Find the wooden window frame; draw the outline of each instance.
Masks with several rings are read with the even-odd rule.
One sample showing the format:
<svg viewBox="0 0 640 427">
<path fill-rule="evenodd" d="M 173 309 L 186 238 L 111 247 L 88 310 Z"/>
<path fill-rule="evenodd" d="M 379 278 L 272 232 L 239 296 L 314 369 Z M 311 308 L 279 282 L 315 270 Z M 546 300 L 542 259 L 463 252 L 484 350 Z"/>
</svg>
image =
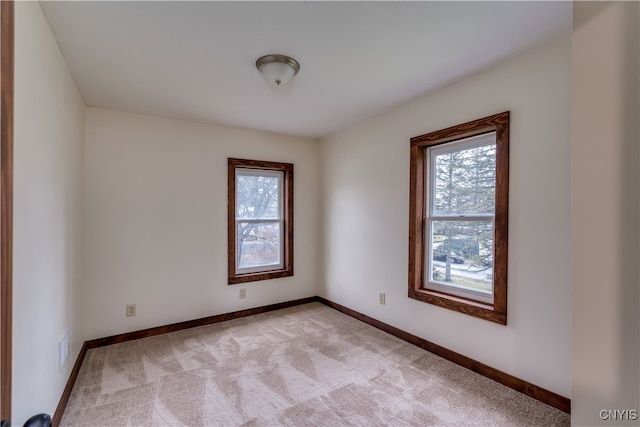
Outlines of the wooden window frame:
<svg viewBox="0 0 640 427">
<path fill-rule="evenodd" d="M 291 276 L 294 276 L 293 258 L 293 164 L 289 163 L 229 158 L 228 163 L 228 284 L 231 285 Z M 282 235 L 282 246 L 283 267 L 275 270 L 256 271 L 245 273 L 238 273 L 236 267 L 237 258 L 236 247 L 237 243 L 236 226 L 236 169 L 244 169 L 261 170 L 269 172 L 276 171 L 282 173 L 284 186 L 283 191 L 282 210 L 284 229 Z"/>
<path fill-rule="evenodd" d="M 507 294 L 509 175 L 509 122 L 510 115 L 508 111 L 411 138 L 410 157 L 410 200 L 409 245 L 409 276 L 408 297 L 414 299 L 501 324 L 507 325 Z M 496 132 L 496 174 L 495 203 L 493 291 L 494 299 L 492 304 L 480 302 L 424 288 L 425 254 L 426 248 L 425 233 L 426 197 L 425 186 L 426 170 L 425 149 L 430 147 L 490 132 Z"/>
<path fill-rule="evenodd" d="M 13 215 L 14 181 L 14 63 L 15 13 L 14 2 L 5 0 L 0 3 L 0 157 L 0 422 L 11 425 L 12 395 L 12 345 L 13 335 L 12 331 L 13 305 Z"/>
</svg>

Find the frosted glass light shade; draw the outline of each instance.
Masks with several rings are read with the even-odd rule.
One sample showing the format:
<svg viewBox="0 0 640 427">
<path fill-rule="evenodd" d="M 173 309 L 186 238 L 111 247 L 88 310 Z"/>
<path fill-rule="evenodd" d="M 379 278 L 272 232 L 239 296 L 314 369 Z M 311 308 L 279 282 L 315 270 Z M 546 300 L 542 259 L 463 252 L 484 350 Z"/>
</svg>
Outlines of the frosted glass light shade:
<svg viewBox="0 0 640 427">
<path fill-rule="evenodd" d="M 300 67 L 297 61 L 287 56 L 273 54 L 275 55 L 267 55 L 262 57 L 257 60 L 256 65 L 257 68 L 268 82 L 273 85 L 278 86 L 285 84 L 297 73 Z"/>
<path fill-rule="evenodd" d="M 292 78 L 296 71 L 290 66 L 288 64 L 276 62 L 272 62 L 262 66 L 261 71 L 264 76 L 269 82 L 274 84 L 278 86 L 282 84 L 286 83 Z"/>
</svg>

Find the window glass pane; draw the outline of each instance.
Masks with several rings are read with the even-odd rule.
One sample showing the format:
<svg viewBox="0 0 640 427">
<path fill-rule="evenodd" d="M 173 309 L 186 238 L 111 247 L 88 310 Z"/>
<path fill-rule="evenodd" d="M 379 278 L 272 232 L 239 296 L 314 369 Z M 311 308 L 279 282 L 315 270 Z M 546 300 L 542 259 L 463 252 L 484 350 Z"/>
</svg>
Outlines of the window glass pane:
<svg viewBox="0 0 640 427">
<path fill-rule="evenodd" d="M 445 285 L 466 288 L 481 292 L 492 293 L 493 273 L 493 248 L 494 244 L 493 221 L 432 221 L 431 247 L 432 267 L 430 281 Z"/>
<path fill-rule="evenodd" d="M 238 219 L 276 219 L 280 217 L 279 206 L 280 183 L 281 183 L 282 174 L 267 175 L 245 174 L 238 172 L 236 179 L 236 207 Z"/>
<path fill-rule="evenodd" d="M 443 153 L 435 152 L 432 164 L 435 190 L 433 201 L 434 205 L 434 215 L 494 214 L 495 210 L 495 185 L 496 147 L 494 143 L 477 147 Z"/>
<path fill-rule="evenodd" d="M 237 268 L 241 269 L 259 266 L 280 265 L 280 261 L 281 234 L 279 222 L 238 222 L 237 227 Z"/>
</svg>

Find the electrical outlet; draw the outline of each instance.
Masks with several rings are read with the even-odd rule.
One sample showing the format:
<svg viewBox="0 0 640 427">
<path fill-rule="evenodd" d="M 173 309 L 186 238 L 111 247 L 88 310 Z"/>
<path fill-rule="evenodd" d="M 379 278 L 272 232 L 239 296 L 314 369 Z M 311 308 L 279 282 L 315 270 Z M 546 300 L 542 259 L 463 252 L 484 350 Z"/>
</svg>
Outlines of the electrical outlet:
<svg viewBox="0 0 640 427">
<path fill-rule="evenodd" d="M 58 372 L 61 371 L 67 358 L 69 351 L 68 331 L 66 331 L 64 336 L 58 341 Z"/>
<path fill-rule="evenodd" d="M 126 315 L 127 317 L 131 317 L 136 316 L 136 305 L 134 304 L 130 304 L 126 305 Z"/>
<path fill-rule="evenodd" d="M 241 299 L 245 299 L 246 297 L 246 288 L 240 288 L 239 291 L 239 298 Z"/>
<path fill-rule="evenodd" d="M 386 301 L 385 300 L 385 293 L 379 293 L 379 304 L 384 305 L 385 305 Z"/>
</svg>

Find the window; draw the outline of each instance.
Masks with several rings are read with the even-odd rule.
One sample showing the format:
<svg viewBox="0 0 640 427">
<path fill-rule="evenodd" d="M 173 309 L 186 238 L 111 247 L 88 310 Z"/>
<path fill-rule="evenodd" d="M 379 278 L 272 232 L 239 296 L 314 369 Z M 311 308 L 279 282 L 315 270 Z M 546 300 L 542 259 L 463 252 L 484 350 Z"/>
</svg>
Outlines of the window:
<svg viewBox="0 0 640 427">
<path fill-rule="evenodd" d="M 235 284 L 289 276 L 293 275 L 293 164 L 251 160 L 233 159 L 229 158 L 228 166 L 228 284 Z"/>
<path fill-rule="evenodd" d="M 417 137 L 411 139 L 409 281 L 409 297 L 506 325 L 507 287 L 508 180 L 509 112 L 499 114 Z"/>
</svg>

